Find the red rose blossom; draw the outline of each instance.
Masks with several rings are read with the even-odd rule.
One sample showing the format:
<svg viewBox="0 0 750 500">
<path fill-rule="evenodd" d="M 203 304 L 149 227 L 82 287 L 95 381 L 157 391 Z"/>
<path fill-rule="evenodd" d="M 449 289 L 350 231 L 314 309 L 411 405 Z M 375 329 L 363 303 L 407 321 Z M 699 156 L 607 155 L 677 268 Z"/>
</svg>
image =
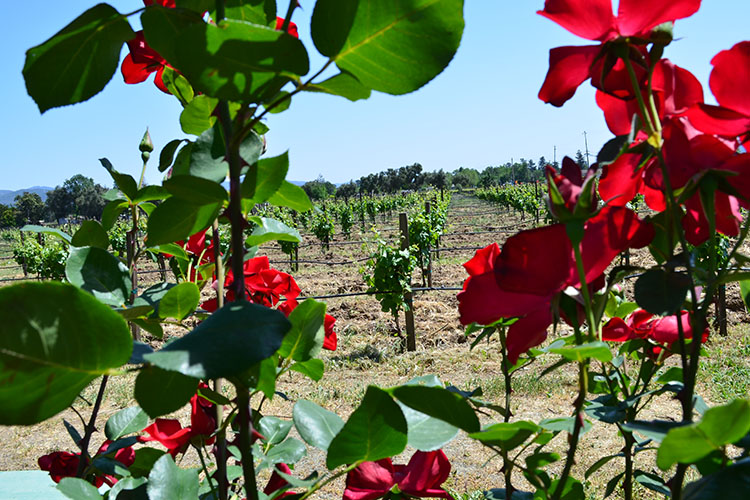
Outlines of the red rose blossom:
<svg viewBox="0 0 750 500">
<path fill-rule="evenodd" d="M 389 457 L 373 462 L 364 462 L 347 474 L 345 490 L 343 496 L 343 500 L 372 500 L 386 496 L 395 485 L 404 494 L 412 497 L 435 498 L 441 498 L 452 499 L 451 495 L 441 487 L 450 474 L 451 465 L 442 449 L 428 452 L 418 451 L 413 455 L 407 465 L 393 465 Z"/>
<path fill-rule="evenodd" d="M 620 59 L 616 60 L 608 72 L 604 71 L 608 43 L 631 37 L 648 39 L 654 27 L 665 22 L 688 17 L 697 11 L 701 0 L 620 0 L 617 17 L 613 16 L 611 0 L 546 0 L 544 8 L 539 14 L 550 19 L 574 34 L 586 39 L 601 42 L 601 45 L 556 47 L 550 50 L 550 68 L 539 94 L 539 99 L 560 107 L 573 96 L 578 86 L 589 79 L 595 87 L 614 93 L 622 92 L 629 93 L 629 85 L 624 65 Z M 643 54 L 641 47 L 635 49 Z"/>
</svg>

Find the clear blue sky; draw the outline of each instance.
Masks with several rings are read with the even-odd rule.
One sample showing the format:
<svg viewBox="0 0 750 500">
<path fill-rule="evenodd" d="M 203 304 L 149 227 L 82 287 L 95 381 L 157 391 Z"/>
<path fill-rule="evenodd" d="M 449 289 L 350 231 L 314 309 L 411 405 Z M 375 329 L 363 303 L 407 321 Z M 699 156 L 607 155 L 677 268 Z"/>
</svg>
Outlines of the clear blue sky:
<svg viewBox="0 0 750 500">
<path fill-rule="evenodd" d="M 547 70 L 549 48 L 561 45 L 588 44 L 535 13 L 544 1 L 465 0 L 465 36 L 453 62 L 441 75 L 416 93 L 398 97 L 374 93 L 370 100 L 351 103 L 341 98 L 317 94 L 299 94 L 288 111 L 269 118 L 269 156 L 290 150 L 290 180 L 311 180 L 320 174 L 337 184 L 374 172 L 420 162 L 426 170 L 453 170 L 461 166 L 480 169 L 522 157 L 536 160 L 542 155 L 551 161 L 555 144 L 558 158 L 584 148 L 584 130 L 588 133 L 588 147 L 593 154 L 611 137 L 593 100 L 593 89 L 585 83 L 574 98 L 560 109 L 544 104 L 536 97 Z M 14 190 L 37 185 L 55 186 L 79 172 L 109 187 L 112 183 L 97 159 L 106 155 L 118 169 L 134 174 L 140 173 L 138 142 L 148 125 L 158 152 L 167 141 L 184 136 L 177 121 L 181 108 L 174 98 L 158 91 L 150 81 L 137 85 L 124 85 L 119 70 L 104 91 L 83 104 L 50 110 L 42 116 L 26 91 L 21 73 L 26 50 L 48 38 L 95 2 L 79 0 L 49 1 L 34 3 L 14 2 L 5 10 L 8 21 L 0 34 L 0 67 L 5 68 L 0 87 L 3 97 L 4 124 L 0 140 L 4 164 L 0 189 Z M 707 84 L 711 59 L 717 52 L 750 37 L 747 27 L 750 11 L 749 0 L 705 0 L 700 11 L 693 17 L 676 23 L 675 34 L 679 39 L 667 48 L 666 57 L 693 72 L 703 84 L 707 102 L 714 102 Z M 312 2 L 302 0 L 303 9 L 295 13 L 302 40 L 308 48 L 313 72 L 322 65 L 308 34 Z M 113 0 L 111 4 L 121 12 L 130 12 L 142 6 L 141 0 Z M 159 183 L 160 175 L 153 164 L 147 173 L 148 183 Z M 285 11 L 287 1 L 279 0 L 279 13 Z M 130 23 L 138 30 L 139 20 L 135 16 Z"/>
</svg>

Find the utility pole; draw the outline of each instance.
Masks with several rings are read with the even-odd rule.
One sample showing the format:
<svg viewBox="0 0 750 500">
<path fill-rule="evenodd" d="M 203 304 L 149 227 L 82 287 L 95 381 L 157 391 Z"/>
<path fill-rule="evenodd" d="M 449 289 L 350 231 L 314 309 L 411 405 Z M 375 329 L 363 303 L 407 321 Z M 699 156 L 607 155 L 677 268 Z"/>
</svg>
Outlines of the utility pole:
<svg viewBox="0 0 750 500">
<path fill-rule="evenodd" d="M 553 165 L 555 165 L 555 167 L 557 163 L 556 160 L 556 146 L 557 145 L 553 146 Z"/>
<path fill-rule="evenodd" d="M 589 152 L 587 142 L 587 132 L 585 131 L 583 132 L 585 144 L 585 152 L 587 167 L 589 167 L 590 169 Z"/>
</svg>

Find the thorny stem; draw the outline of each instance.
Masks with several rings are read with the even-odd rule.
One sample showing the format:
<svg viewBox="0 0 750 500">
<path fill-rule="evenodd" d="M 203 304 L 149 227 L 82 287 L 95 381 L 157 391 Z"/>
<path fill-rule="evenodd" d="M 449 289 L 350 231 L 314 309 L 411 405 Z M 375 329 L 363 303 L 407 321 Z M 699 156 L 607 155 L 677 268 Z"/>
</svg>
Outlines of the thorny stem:
<svg viewBox="0 0 750 500">
<path fill-rule="evenodd" d="M 569 437 L 569 446 L 564 467 L 551 500 L 560 500 L 572 468 L 583 424 L 582 411 L 588 391 L 588 360 L 579 361 L 579 393 L 575 402 L 574 417 L 574 427 L 573 432 Z M 582 256 L 579 242 L 572 242 L 581 289 L 584 298 L 586 314 L 589 325 L 589 336 L 595 333 L 599 338 L 599 329 L 593 315 L 591 299 L 588 290 Z M 575 324 L 574 331 L 577 346 L 582 344 L 582 338 L 579 326 Z"/>
<path fill-rule="evenodd" d="M 647 133 L 650 137 L 657 131 L 653 123 L 652 118 L 646 106 L 645 101 L 640 88 L 637 77 L 629 57 L 622 57 L 624 62 L 639 106 L 641 113 L 644 118 L 644 124 Z"/>
<path fill-rule="evenodd" d="M 598 323 L 594 317 L 592 303 L 586 280 L 586 276 L 579 242 L 571 246 L 573 246 L 579 280 L 580 281 L 582 296 L 583 294 L 586 315 L 589 326 L 589 335 L 601 340 L 600 329 Z M 579 338 L 576 343 L 581 343 Z"/>
<path fill-rule="evenodd" d="M 202 468 L 212 493 L 212 498 L 217 498 L 217 494 L 216 489 L 214 486 L 214 482 L 212 479 L 207 467 L 201 447 L 196 447 L 197 453 L 198 453 Z"/>
<path fill-rule="evenodd" d="M 250 413 L 250 401 L 248 388 L 235 383 L 237 395 L 239 434 L 239 447 L 241 452 L 243 473 L 245 481 L 245 489 L 247 500 L 258 500 L 258 496 L 254 465 L 254 460 L 251 443 L 251 429 L 252 423 Z"/>
<path fill-rule="evenodd" d="M 510 364 L 507 355 L 507 345 L 505 331 L 505 327 L 498 327 L 497 329 L 501 342 L 501 348 L 502 356 L 501 369 L 504 377 L 505 393 L 505 409 L 504 422 L 509 422 L 511 416 L 510 403 L 512 390 L 511 381 Z M 511 498 L 515 489 L 512 484 L 512 476 L 513 466 L 510 462 L 507 450 L 501 448 L 501 455 L 503 459 L 503 468 L 506 492 L 506 497 Z"/>
<path fill-rule="evenodd" d="M 98 393 L 92 411 L 89 421 L 85 429 L 84 435 L 80 443 L 81 455 L 76 473 L 76 477 L 83 477 L 84 470 L 90 461 L 90 457 L 88 453 L 88 449 L 92 435 L 95 429 L 96 421 L 108 380 L 108 376 L 104 375 L 102 379 Z"/>
<path fill-rule="evenodd" d="M 335 480 L 343 475 L 348 474 L 352 470 L 359 466 L 361 462 L 356 462 L 336 473 L 330 476 L 323 481 L 319 482 L 314 485 L 297 500 L 304 500 L 331 482 Z"/>
<path fill-rule="evenodd" d="M 291 19 L 294 11 L 297 6 L 297 0 L 289 0 L 289 5 L 283 22 L 281 28 L 282 33 L 287 31 L 291 22 Z"/>
<path fill-rule="evenodd" d="M 223 405 L 217 404 L 215 408 L 217 425 L 220 429 L 216 436 L 215 453 L 217 468 L 216 472 L 219 488 L 219 500 L 227 500 L 228 496 L 228 484 L 226 464 L 227 457 L 226 440 L 226 430 L 220 424 L 223 418 Z M 217 279 L 217 303 L 219 310 L 224 304 L 224 271 L 220 245 L 219 228 L 218 220 L 214 220 L 213 225 L 213 246 L 215 267 L 215 271 Z M 213 390 L 221 395 L 223 379 L 215 379 Z"/>
</svg>

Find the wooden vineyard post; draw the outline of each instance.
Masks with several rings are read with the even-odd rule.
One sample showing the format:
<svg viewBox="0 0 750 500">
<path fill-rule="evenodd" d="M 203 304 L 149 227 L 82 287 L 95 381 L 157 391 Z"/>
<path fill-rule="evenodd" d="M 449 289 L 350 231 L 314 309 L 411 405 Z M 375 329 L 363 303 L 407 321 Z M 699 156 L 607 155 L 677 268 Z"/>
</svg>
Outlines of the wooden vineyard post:
<svg viewBox="0 0 750 500">
<path fill-rule="evenodd" d="M 406 305 L 405 318 L 407 337 L 407 351 L 411 352 L 416 351 L 416 343 L 414 321 L 412 292 L 407 292 L 404 296 L 404 300 Z M 404 250 L 409 248 L 409 233 L 407 215 L 403 212 L 399 214 L 399 223 L 401 235 L 401 249 Z"/>
<path fill-rule="evenodd" d="M 718 291 L 715 304 L 716 314 L 716 323 L 718 323 L 719 332 L 721 336 L 727 336 L 728 333 L 727 328 L 726 297 L 726 285 L 719 285 Z"/>
<path fill-rule="evenodd" d="M 160 274 L 161 280 L 165 283 L 167 279 L 166 264 L 165 259 L 163 254 L 159 253 L 157 256 L 157 258 Z"/>
<path fill-rule="evenodd" d="M 431 249 L 428 242 L 427 253 L 427 284 L 429 288 L 432 288 L 432 258 Z M 430 219 L 431 205 L 429 201 L 425 201 L 425 213 L 429 221 Z"/>
<path fill-rule="evenodd" d="M 26 253 L 24 251 L 23 256 L 23 261 L 22 265 L 24 274 L 24 277 L 27 278 L 28 276 L 28 270 L 26 257 Z M 24 242 L 24 233 L 23 231 L 19 231 L 20 238 L 22 246 L 23 246 Z"/>
</svg>

